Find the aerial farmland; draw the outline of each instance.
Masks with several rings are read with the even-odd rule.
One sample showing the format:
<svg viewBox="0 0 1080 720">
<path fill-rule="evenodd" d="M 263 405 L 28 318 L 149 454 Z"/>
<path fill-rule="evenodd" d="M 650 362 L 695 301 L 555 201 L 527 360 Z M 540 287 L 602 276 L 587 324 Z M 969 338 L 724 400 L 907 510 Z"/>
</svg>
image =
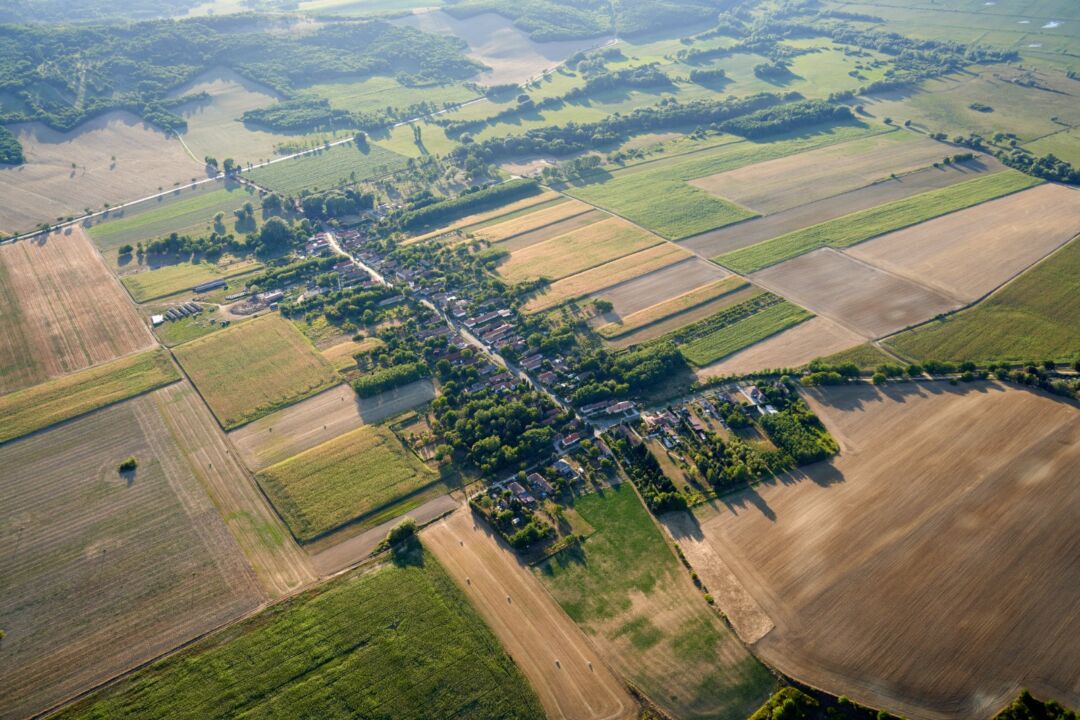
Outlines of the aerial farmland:
<svg viewBox="0 0 1080 720">
<path fill-rule="evenodd" d="M 19 0 L 0 7 L 0 620 L 0 718 L 600 720 L 1076 720 L 1080 708 L 1080 495 L 1080 11 L 1066 1 L 592 0 L 209 0 Z"/>
</svg>

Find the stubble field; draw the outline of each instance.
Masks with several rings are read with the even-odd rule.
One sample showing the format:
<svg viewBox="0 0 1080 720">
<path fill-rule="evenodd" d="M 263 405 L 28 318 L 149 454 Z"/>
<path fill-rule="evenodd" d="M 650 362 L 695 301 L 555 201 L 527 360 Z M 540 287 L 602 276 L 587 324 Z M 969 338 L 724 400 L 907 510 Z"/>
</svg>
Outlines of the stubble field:
<svg viewBox="0 0 1080 720">
<path fill-rule="evenodd" d="M 179 449 L 171 440 L 152 396 L 144 396 L 0 448 L 0 485 L 5 501 L 0 508 L 0 530 L 12 551 L 0 558 L 0 572 L 7 588 L 0 599 L 0 625 L 5 631 L 0 668 L 0 717 L 17 718 L 36 713 L 256 607 L 264 599 L 253 574 Z M 118 474 L 118 464 L 128 456 L 135 456 L 139 467 L 129 475 Z"/>
<path fill-rule="evenodd" d="M 794 327 L 774 335 L 714 363 L 701 368 L 697 372 L 698 378 L 749 373 L 765 369 L 792 368 L 798 367 L 816 358 L 828 355 L 862 343 L 866 338 L 824 317 L 817 316 Z"/>
<path fill-rule="evenodd" d="M 614 314 L 619 317 L 625 317 L 664 302 L 696 288 L 731 276 L 725 270 L 699 258 L 685 255 L 679 262 L 612 285 L 594 294 L 594 296 L 612 303 Z"/>
<path fill-rule="evenodd" d="M 1080 471 L 1080 413 L 1076 406 L 1036 393 L 983 383 L 954 388 L 944 383 L 912 383 L 877 389 L 867 385 L 822 390 L 808 396 L 812 407 L 842 446 L 836 460 L 812 466 L 792 482 L 768 484 L 727 499 L 700 517 L 705 538 L 776 627 L 753 645 L 756 653 L 783 672 L 814 685 L 915 719 L 989 717 L 1022 687 L 1072 706 L 1080 704 L 1074 668 L 1080 667 L 1080 646 L 1071 641 L 1080 631 L 1077 607 L 1080 489 L 1073 480 Z"/>
<path fill-rule="evenodd" d="M 0 394 L 117 358 L 150 346 L 154 342 L 145 322 L 136 315 L 129 299 L 105 267 L 81 228 L 70 228 L 42 239 L 25 240 L 0 246 L 0 296 L 5 310 L 0 316 Z"/>
</svg>

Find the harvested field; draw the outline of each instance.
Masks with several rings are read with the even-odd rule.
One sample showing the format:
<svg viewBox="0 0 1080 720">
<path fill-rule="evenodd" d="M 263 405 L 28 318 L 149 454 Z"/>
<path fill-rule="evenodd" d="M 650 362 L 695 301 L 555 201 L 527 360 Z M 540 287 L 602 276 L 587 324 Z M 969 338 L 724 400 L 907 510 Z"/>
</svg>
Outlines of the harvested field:
<svg viewBox="0 0 1080 720">
<path fill-rule="evenodd" d="M 902 175 L 929 166 L 953 153 L 953 148 L 925 137 L 897 130 L 892 132 L 854 140 L 693 180 L 690 184 L 765 214 L 778 212 L 889 179 L 890 174 Z"/>
<path fill-rule="evenodd" d="M 515 283 L 543 277 L 556 280 L 584 271 L 663 242 L 660 238 L 650 234 L 618 218 L 611 218 L 562 236 L 518 250 L 498 267 L 498 273 L 511 283 Z"/>
<path fill-rule="evenodd" d="M 609 218 L 611 216 L 599 210 L 590 210 L 567 219 L 527 232 L 522 233 L 498 242 L 498 247 L 512 252 L 574 231 Z"/>
<path fill-rule="evenodd" d="M 0 571 L 6 587 L 0 599 L 0 626 L 7 632 L 3 642 L 4 663 L 0 667 L 0 718 L 31 716 L 259 606 L 263 596 L 239 549 L 179 449 L 173 444 L 152 396 L 145 396 L 106 409 L 38 435 L 0 447 L 0 491 L 5 499 L 0 509 L 0 529 L 13 551 L 0 556 Z M 130 455 L 138 459 L 138 468 L 129 477 L 118 474 L 117 465 Z"/>
<path fill-rule="evenodd" d="M 609 301 L 614 305 L 614 313 L 619 316 L 626 316 L 652 306 L 704 284 L 729 276 L 725 270 L 699 258 L 692 257 L 683 261 L 607 288 L 602 292 L 596 293 L 596 297 Z"/>
<path fill-rule="evenodd" d="M 1080 486 L 1072 480 L 1080 473 L 1080 413 L 1074 405 L 1032 392 L 983 383 L 954 387 L 940 382 L 898 384 L 879 389 L 866 385 L 825 389 L 809 395 L 810 405 L 843 447 L 839 458 L 807 468 L 804 475 L 715 501 L 697 529 L 776 627 L 753 645 L 755 653 L 786 674 L 837 694 L 919 720 L 988 717 L 1024 687 L 1072 706 L 1080 704 L 1075 668 L 1080 667 L 1080 615 L 1077 610 Z"/>
<path fill-rule="evenodd" d="M 270 414 L 228 434 L 246 465 L 253 470 L 258 470 L 282 461 L 366 424 L 377 423 L 428 402 L 434 398 L 434 389 L 429 378 L 368 398 L 359 398 L 350 386 L 343 384 L 325 391 L 289 407 Z"/>
<path fill-rule="evenodd" d="M 141 303 L 190 290 L 197 285 L 216 279 L 227 279 L 262 269 L 262 264 L 253 260 L 240 260 L 235 262 L 222 264 L 207 262 L 192 263 L 186 262 L 122 276 L 121 280 L 136 302 Z"/>
<path fill-rule="evenodd" d="M 732 634 L 690 580 L 657 525 L 628 483 L 576 498 L 573 509 L 596 530 L 580 546 L 564 551 L 538 567 L 537 574 L 566 612 L 588 633 L 603 657 L 612 667 L 673 717 L 684 718 L 746 717 L 772 690 L 775 680 Z"/>
<path fill-rule="evenodd" d="M 924 223 L 918 226 L 886 235 L 849 249 L 847 253 L 881 268 L 915 280 L 970 302 L 977 300 L 1080 233 L 1080 190 L 1066 186 L 1046 184 Z"/>
<path fill-rule="evenodd" d="M 680 329 L 705 320 L 726 309 L 757 297 L 764 291 L 751 284 L 747 288 L 669 317 L 632 332 L 622 335 L 616 339 L 607 342 L 614 347 L 622 348 L 643 343 L 675 332 Z"/>
<path fill-rule="evenodd" d="M 24 147 L 26 165 L 0 168 L 0 197 L 5 198 L 0 213 L 0 232 L 29 231 L 42 222 L 55 222 L 59 216 L 82 215 L 84 208 L 99 209 L 106 203 L 116 204 L 148 195 L 158 186 L 171 187 L 176 183 L 185 184 L 204 173 L 202 164 L 192 160 L 179 143 L 126 112 L 110 112 L 80 125 L 75 131 L 59 132 L 36 122 L 8 127 Z"/>
<path fill-rule="evenodd" d="M 528 313 L 549 309 L 607 287 L 625 282 L 631 282 L 634 278 L 651 273 L 675 263 L 680 265 L 689 257 L 689 253 L 669 243 L 661 243 L 654 246 L 559 280 L 534 295 L 524 307 L 524 311 Z"/>
<path fill-rule="evenodd" d="M 442 228 L 413 237 L 403 242 L 410 244 L 434 238 L 458 229 L 466 229 L 470 227 L 497 223 L 516 215 L 522 215 L 536 211 L 542 206 L 546 207 L 561 204 L 567 201 L 563 196 L 552 191 L 543 191 L 537 194 L 507 204 L 495 209 L 473 214 L 460 219 Z"/>
<path fill-rule="evenodd" d="M 780 212 L 711 231 L 684 240 L 679 243 L 708 258 L 723 254 L 830 220 L 899 200 L 921 193 L 950 186 L 971 178 L 976 174 L 1001 171 L 1004 167 L 996 160 L 988 157 L 965 163 L 926 169 L 815 201 Z"/>
<path fill-rule="evenodd" d="M 268 314 L 176 347 L 174 354 L 214 413 L 223 428 L 232 429 L 313 395 L 341 381 L 340 377 L 293 324 L 275 314 Z"/>
<path fill-rule="evenodd" d="M 555 720 L 610 720 L 637 718 L 637 705 L 601 659 L 583 633 L 551 598 L 530 571 L 482 520 L 464 509 L 423 531 L 420 538 L 468 597 L 509 654 L 517 660 L 521 670 L 537 694 L 548 718 Z"/>
<path fill-rule="evenodd" d="M 509 219 L 485 225 L 472 231 L 475 236 L 494 243 L 501 242 L 522 234 L 548 227 L 582 214 L 593 211 L 593 207 L 575 200 L 567 200 L 537 210 L 533 212 L 517 215 Z"/>
<path fill-rule="evenodd" d="M 363 426 L 258 472 L 257 479 L 298 540 L 307 542 L 376 511 L 385 509 L 437 480 L 438 475 L 413 454 L 390 430 L 379 426 Z"/>
<path fill-rule="evenodd" d="M 180 377 L 175 366 L 164 351 L 158 350 L 127 357 L 4 395 L 0 396 L 0 416 L 5 420 L 0 429 L 0 444 L 8 441 L 176 381 Z"/>
<path fill-rule="evenodd" d="M 608 339 L 613 339 L 639 330 L 666 318 L 714 301 L 721 297 L 733 294 L 750 287 L 750 283 L 741 277 L 730 276 L 696 288 L 690 291 L 624 316 L 617 321 L 601 326 L 597 330 L 598 334 Z"/>
<path fill-rule="evenodd" d="M 867 338 L 874 338 L 889 334 L 961 306 L 961 302 L 942 293 L 877 269 L 830 248 L 824 248 L 804 255 L 752 275 L 755 282 L 851 329 Z"/>
<path fill-rule="evenodd" d="M 246 472 L 204 403 L 189 383 L 182 382 L 163 389 L 153 395 L 176 445 L 183 451 L 232 535 L 255 572 L 265 592 L 272 597 L 278 597 L 299 589 L 318 578 L 310 560 L 291 538 L 286 528 L 259 489 L 252 476 Z"/>
<path fill-rule="evenodd" d="M 700 378 L 748 373 L 766 369 L 791 368 L 799 367 L 812 360 L 862 343 L 865 339 L 854 332 L 826 318 L 818 316 L 759 342 L 743 350 L 737 352 L 717 362 L 698 369 L 696 374 Z"/>
<path fill-rule="evenodd" d="M 0 316 L 0 393 L 5 393 L 116 358 L 151 346 L 154 340 L 146 325 L 135 312 L 128 297 L 107 270 L 81 228 L 71 228 L 43 239 L 25 240 L 0 246 L 0 296 L 5 310 Z"/>
<path fill-rule="evenodd" d="M 151 717 L 300 717 L 333 720 L 361 717 L 391 717 L 409 720 L 456 718 L 463 720 L 542 719 L 542 709 L 524 678 L 432 555 L 418 549 L 402 557 L 399 563 L 366 568 L 291 599 L 143 670 L 65 710 L 59 718 L 107 718 L 139 720 Z"/>
</svg>

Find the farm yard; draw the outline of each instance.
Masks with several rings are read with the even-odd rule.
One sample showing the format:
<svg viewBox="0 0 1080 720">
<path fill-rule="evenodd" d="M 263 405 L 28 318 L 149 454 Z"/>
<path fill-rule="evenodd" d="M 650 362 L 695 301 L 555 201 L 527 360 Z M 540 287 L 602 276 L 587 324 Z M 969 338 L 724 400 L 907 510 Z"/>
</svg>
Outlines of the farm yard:
<svg viewBox="0 0 1080 720">
<path fill-rule="evenodd" d="M 939 382 L 891 385 L 880 389 L 867 385 L 824 389 L 808 395 L 811 407 L 841 444 L 841 454 L 833 462 L 808 467 L 805 474 L 730 496 L 699 512 L 701 534 L 776 627 L 753 644 L 754 652 L 781 671 L 836 694 L 911 717 L 931 719 L 989 717 L 1022 687 L 1074 707 L 1080 704 L 1073 669 L 1080 665 L 1076 643 L 1046 641 L 1077 636 L 1074 589 L 1080 581 L 1073 551 L 1080 542 L 1075 518 L 1080 509 L 1080 491 L 1071 480 L 1080 470 L 1080 415 L 1074 405 L 1034 392 L 984 383 L 957 388 Z"/>
<path fill-rule="evenodd" d="M 775 680 L 739 642 L 696 589 L 631 485 L 624 484 L 576 498 L 573 507 L 596 531 L 578 547 L 565 550 L 537 568 L 537 575 L 570 617 L 590 635 L 605 660 L 665 711 L 681 718 L 742 717 L 753 711 L 771 692 Z"/>
<path fill-rule="evenodd" d="M 145 323 L 136 314 L 123 290 L 106 269 L 81 228 L 68 228 L 62 232 L 0 246 L 0 296 L 5 310 L 0 317 L 0 392 L 8 392 L 150 347 L 154 341 Z"/>
<path fill-rule="evenodd" d="M 315 150 L 300 157 L 283 160 L 268 166 L 257 168 L 244 175 L 252 182 L 276 192 L 289 195 L 298 193 L 303 190 L 329 190 L 348 183 L 378 178 L 404 168 L 407 159 L 403 156 L 372 143 L 362 148 L 353 142 Z"/>
<path fill-rule="evenodd" d="M 346 524 L 379 511 L 392 511 L 393 505 L 437 481 L 438 475 L 413 454 L 388 428 L 367 424 L 258 472 L 257 479 L 298 540 L 309 542 Z M 394 515 L 383 512 L 378 516 L 382 522 Z"/>
<path fill-rule="evenodd" d="M 317 393 L 340 382 L 341 378 L 291 323 L 274 314 L 268 314 L 178 346 L 174 351 L 174 355 L 225 430 L 230 430 Z"/>
<path fill-rule="evenodd" d="M 699 378 L 745 374 L 766 369 L 793 368 L 799 367 L 817 358 L 833 354 L 862 343 L 866 338 L 824 317 L 816 316 L 791 328 L 776 334 L 711 364 L 699 368 L 696 373 Z M 872 367 L 893 360 L 887 356 L 880 356 Z"/>
<path fill-rule="evenodd" d="M 516 659 L 523 674 L 536 693 L 548 717 L 563 720 L 622 720 L 637 717 L 637 705 L 582 632 L 545 591 L 532 573 L 486 524 L 466 510 L 459 511 L 429 527 L 421 533 L 422 541 L 445 568 L 510 655 Z"/>
<path fill-rule="evenodd" d="M 0 526 L 17 551 L 0 556 L 0 569 L 6 588 L 0 600 L 0 624 L 5 631 L 0 681 L 0 718 L 31 716 L 257 607 L 264 600 L 255 577 L 180 450 L 171 442 L 152 395 L 115 405 L 44 433 L 0 446 L 0 488 L 6 500 L 0 508 Z M 128 473 L 118 473 L 118 465 L 128 457 L 136 457 L 139 467 Z"/>
<path fill-rule="evenodd" d="M 66 720 L 96 717 L 141 719 L 150 716 L 315 716 L 326 719 L 387 716 L 411 720 L 433 717 L 457 717 L 466 720 L 497 720 L 509 717 L 540 720 L 544 713 L 521 673 L 432 555 L 415 549 L 403 562 L 363 569 L 293 598 L 222 633 L 218 633 L 75 704 L 57 716 Z"/>
<path fill-rule="evenodd" d="M 288 407 L 265 416 L 231 432 L 229 437 L 248 467 L 257 470 L 270 466 L 367 424 L 374 424 L 431 401 L 435 395 L 434 388 L 430 380 L 425 379 L 366 398 L 359 398 L 350 386 L 343 384 L 325 391 Z"/>
</svg>

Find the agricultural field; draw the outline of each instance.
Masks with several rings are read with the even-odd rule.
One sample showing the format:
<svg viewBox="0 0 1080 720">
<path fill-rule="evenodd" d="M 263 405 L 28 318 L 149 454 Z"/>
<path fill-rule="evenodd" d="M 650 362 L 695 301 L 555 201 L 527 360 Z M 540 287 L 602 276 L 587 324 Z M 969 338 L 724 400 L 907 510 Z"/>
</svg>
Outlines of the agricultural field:
<svg viewBox="0 0 1080 720">
<path fill-rule="evenodd" d="M 982 297 L 1080 233 L 1080 190 L 1061 185 L 1045 184 L 923 223 L 918 226 L 879 237 L 851 248 L 846 252 L 851 256 L 880 268 L 909 278 L 970 302 Z"/>
<path fill-rule="evenodd" d="M 13 718 L 31 716 L 256 608 L 264 599 L 255 577 L 197 479 L 198 470 L 172 441 L 151 396 L 144 396 L 105 409 L 43 433 L 0 446 L 0 490 L 6 500 L 0 508 L 0 525 L 18 550 L 0 556 L 0 573 L 5 579 L 5 591 L 0 599 L 0 625 L 5 632 L 0 680 L 0 717 Z M 122 475 L 117 467 L 128 457 L 136 457 L 138 468 Z"/>
<path fill-rule="evenodd" d="M 229 436 L 247 466 L 253 470 L 259 470 L 282 461 L 362 426 L 381 422 L 434 399 L 435 391 L 430 380 L 425 379 L 367 398 L 359 398 L 349 385 L 343 384 L 261 418 L 231 432 Z"/>
<path fill-rule="evenodd" d="M 136 302 L 141 303 L 170 296 L 180 292 L 189 291 L 195 286 L 216 279 L 228 279 L 262 269 L 262 264 L 253 260 L 239 260 L 232 262 L 219 263 L 205 262 L 185 262 L 130 274 L 123 275 L 121 281 Z"/>
<path fill-rule="evenodd" d="M 1080 242 L 1074 240 L 976 306 L 891 338 L 888 342 L 889 347 L 906 356 L 923 359 L 1027 362 L 1045 359 L 1072 360 L 1080 353 L 1080 248 Z"/>
<path fill-rule="evenodd" d="M 387 175 L 405 167 L 406 157 L 371 143 L 361 149 L 353 141 L 325 149 L 319 149 L 299 157 L 282 160 L 271 165 L 257 168 L 244 175 L 254 183 L 279 193 L 292 195 L 304 190 L 327 190 L 352 182 L 367 180 Z"/>
<path fill-rule="evenodd" d="M 307 450 L 298 455 L 262 470 L 257 475 L 258 480 L 298 540 L 309 542 L 342 526 L 380 510 L 386 510 L 397 502 L 437 481 L 438 475 L 413 454 L 390 430 L 378 425 L 366 425 Z"/>
<path fill-rule="evenodd" d="M 574 510 L 596 530 L 580 546 L 563 551 L 537 568 L 538 576 L 569 616 L 589 634 L 606 661 L 665 711 L 679 718 L 745 717 L 770 693 L 775 681 L 769 672 L 743 647 L 696 589 L 631 485 L 626 483 L 575 499 Z"/>
<path fill-rule="evenodd" d="M 982 176 L 944 188 L 929 191 L 805 228 L 713 258 L 717 262 L 738 272 L 748 273 L 763 269 L 817 249 L 827 247 L 841 248 L 848 247 L 881 235 L 911 226 L 1029 188 L 1042 181 L 1014 170 Z"/>
<path fill-rule="evenodd" d="M 869 339 L 890 334 L 962 306 L 962 301 L 920 284 L 885 272 L 831 248 L 823 248 L 751 275 L 754 282 L 844 326 Z"/>
<path fill-rule="evenodd" d="M 609 287 L 595 294 L 594 297 L 608 301 L 613 304 L 613 312 L 604 317 L 605 320 L 632 314 L 672 298 L 681 293 L 697 287 L 730 276 L 725 270 L 713 264 L 696 257 L 690 257 L 675 264 L 642 274 L 637 277 Z"/>
<path fill-rule="evenodd" d="M 662 239 L 638 228 L 618 218 L 611 218 L 556 238 L 517 250 L 498 266 L 497 273 L 509 282 L 518 283 L 543 277 L 555 281 L 590 269 L 661 243 Z"/>
<path fill-rule="evenodd" d="M 1080 164 L 1080 130 L 1073 129 L 1061 131 L 1026 144 L 1025 148 L 1037 155 L 1051 154 L 1075 166 Z"/>
<path fill-rule="evenodd" d="M 698 367 L 707 366 L 732 354 L 810 319 L 814 315 L 801 307 L 767 293 L 753 296 L 739 305 L 729 306 L 712 317 L 673 334 L 679 349 L 690 363 Z"/>
<path fill-rule="evenodd" d="M 507 204 L 494 209 L 477 213 L 467 216 L 439 229 L 410 238 L 404 242 L 410 244 L 427 240 L 459 230 L 471 231 L 492 224 L 496 224 L 515 217 L 532 213 L 566 202 L 565 198 L 557 193 L 545 190 L 539 193 Z"/>
<path fill-rule="evenodd" d="M 82 215 L 85 208 L 100 210 L 105 203 L 115 204 L 152 194 L 157 188 L 189 183 L 193 177 L 203 176 L 203 163 L 193 161 L 177 140 L 168 138 L 133 115 L 123 112 L 111 112 L 84 123 L 71 132 L 59 132 L 37 122 L 10 126 L 11 131 L 22 145 L 27 164 L 19 166 L 0 166 L 0 194 L 5 201 L 0 209 L 0 232 L 7 234 L 32 230 L 41 222 L 51 223 L 62 217 Z"/>
<path fill-rule="evenodd" d="M 487 224 L 470 231 L 472 236 L 494 243 L 503 243 L 523 235 L 532 236 L 534 232 L 554 228 L 556 232 L 547 239 L 565 233 L 557 231 L 565 227 L 564 222 L 573 220 L 586 214 L 591 218 L 606 217 L 603 213 L 599 213 L 588 205 L 574 200 L 567 200 L 548 206 L 544 206 L 535 211 L 522 214 L 516 214 L 506 219 Z M 582 225 L 570 226 L 565 232 L 584 226 Z M 529 242 L 522 245 L 533 244 Z"/>
<path fill-rule="evenodd" d="M 642 329 L 673 315 L 679 314 L 697 307 L 714 301 L 721 297 L 738 293 L 751 287 L 750 283 L 742 278 L 731 276 L 696 288 L 672 298 L 625 315 L 615 322 L 606 324 L 597 328 L 597 334 L 607 339 L 613 339 Z"/>
<path fill-rule="evenodd" d="M 230 430 L 315 394 L 340 382 L 340 377 L 291 323 L 274 314 L 268 314 L 178 346 L 174 351 L 175 357 L 205 400 L 224 429 Z"/>
<path fill-rule="evenodd" d="M 686 251 L 669 243 L 661 243 L 645 249 L 561 279 L 540 290 L 525 304 L 523 311 L 528 313 L 546 310 L 619 284 L 631 282 L 635 279 L 674 265 L 682 265 L 690 256 Z"/>
<path fill-rule="evenodd" d="M 421 539 L 463 591 L 506 650 L 518 661 L 521 670 L 538 696 L 548 717 L 566 720 L 621 720 L 637 717 L 637 705 L 582 632 L 553 600 L 533 574 L 481 519 L 466 511 L 460 511 L 424 529 Z"/>
<path fill-rule="evenodd" d="M 493 720 L 510 717 L 533 720 L 544 717 L 539 703 L 524 677 L 432 555 L 418 549 L 396 563 L 367 568 L 334 580 L 321 588 L 297 596 L 222 633 L 215 634 L 75 704 L 57 717 L 68 719 L 103 717 L 117 718 L 238 716 L 347 718 L 387 716 L 415 720 L 432 717 L 454 717 L 466 720 Z"/>
<path fill-rule="evenodd" d="M 154 342 L 146 323 L 137 315 L 130 301 L 114 277 L 110 275 L 82 229 L 75 227 L 39 239 L 25 240 L 0 246 L 0 303 L 5 308 L 0 317 L 0 393 L 8 392 L 147 348 Z"/>
<path fill-rule="evenodd" d="M 1074 405 L 1039 393 L 982 383 L 956 387 L 936 382 L 899 384 L 881 388 L 861 384 L 810 392 L 808 402 L 843 448 L 840 455 L 781 482 L 763 484 L 700 510 L 698 531 L 776 627 L 752 644 L 754 652 L 780 671 L 835 694 L 910 717 L 943 718 L 988 717 L 1024 687 L 1074 707 L 1080 704 L 1073 669 L 1080 666 L 1080 650 L 1074 642 L 1047 643 L 1046 637 L 1074 638 L 1079 629 L 1072 590 L 1080 581 L 1073 551 L 1080 541 L 1075 518 L 1080 509 L 1080 491 L 1071 480 L 1080 470 L 1080 415 Z"/>
<path fill-rule="evenodd" d="M 342 78 L 306 86 L 302 91 L 327 99 L 333 107 L 347 110 L 356 113 L 377 113 L 385 110 L 389 106 L 405 108 L 421 103 L 433 103 L 440 108 L 448 103 L 457 104 L 477 99 L 480 95 L 460 84 L 430 85 L 415 87 L 403 85 L 394 78 L 382 76 L 360 76 L 353 78 Z"/>
<path fill-rule="evenodd" d="M 698 369 L 696 373 L 699 378 L 746 374 L 766 369 L 797 368 L 819 357 L 843 350 L 863 342 L 862 336 L 824 317 L 816 316 L 789 329 L 774 335 L 730 355 L 723 359 Z M 885 362 L 896 362 L 891 358 L 879 353 L 879 358 L 869 367 L 874 367 Z"/>
</svg>

